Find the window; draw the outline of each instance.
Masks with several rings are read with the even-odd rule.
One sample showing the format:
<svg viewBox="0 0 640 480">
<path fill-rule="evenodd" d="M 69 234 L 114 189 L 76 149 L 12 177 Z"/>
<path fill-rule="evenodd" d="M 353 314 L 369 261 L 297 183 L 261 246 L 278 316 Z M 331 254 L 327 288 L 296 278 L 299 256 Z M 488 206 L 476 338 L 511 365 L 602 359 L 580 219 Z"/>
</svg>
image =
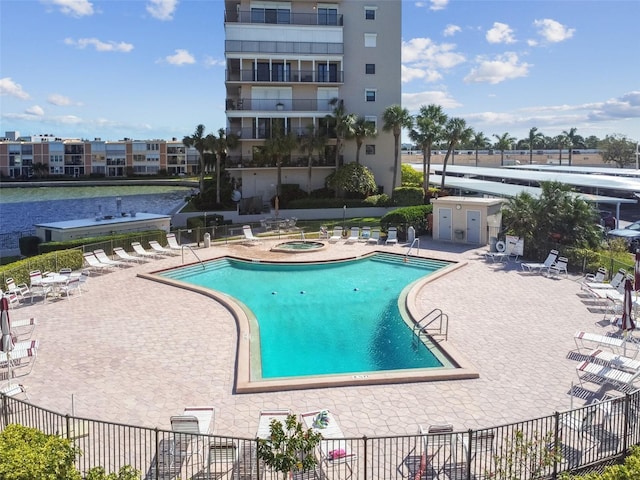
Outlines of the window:
<svg viewBox="0 0 640 480">
<path fill-rule="evenodd" d="M 375 74 L 375 64 L 365 64 L 365 73 L 368 74 Z"/>
<path fill-rule="evenodd" d="M 366 144 L 365 147 L 365 154 L 368 155 L 375 155 L 376 151 L 375 146 L 375 144 Z"/>
<path fill-rule="evenodd" d="M 373 7 L 365 7 L 365 19 L 368 20 L 375 20 L 376 16 L 376 9 Z"/>
<path fill-rule="evenodd" d="M 365 33 L 364 36 L 364 41 L 365 47 L 376 47 L 377 39 L 377 34 L 373 33 Z"/>
<path fill-rule="evenodd" d="M 366 89 L 365 92 L 366 101 L 369 102 L 375 102 L 376 100 L 376 90 L 372 89 Z"/>
<path fill-rule="evenodd" d="M 317 9 L 318 13 L 318 25 L 337 25 L 337 18 L 338 20 L 337 12 L 337 8 L 325 7 L 320 7 Z"/>
<path fill-rule="evenodd" d="M 368 122 L 372 123 L 375 129 L 376 128 L 377 130 L 377 117 L 375 116 L 365 116 L 365 120 Z"/>
</svg>

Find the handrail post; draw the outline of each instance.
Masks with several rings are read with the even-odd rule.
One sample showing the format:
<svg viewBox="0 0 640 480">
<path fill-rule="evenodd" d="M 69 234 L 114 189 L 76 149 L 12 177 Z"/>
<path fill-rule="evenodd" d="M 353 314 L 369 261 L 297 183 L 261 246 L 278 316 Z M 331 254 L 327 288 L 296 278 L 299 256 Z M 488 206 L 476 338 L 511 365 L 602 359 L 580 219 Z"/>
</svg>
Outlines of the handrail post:
<svg viewBox="0 0 640 480">
<path fill-rule="evenodd" d="M 159 466 L 159 460 L 158 455 L 160 451 L 159 446 L 159 431 L 157 427 L 155 429 L 155 448 L 156 452 L 155 459 L 155 463 L 154 467 L 155 473 L 155 478 L 158 479 L 160 478 L 159 473 L 160 475 Z"/>
<path fill-rule="evenodd" d="M 474 433 L 474 429 L 469 429 L 468 432 L 467 432 L 469 436 L 468 441 L 468 446 L 466 454 L 466 458 L 467 472 L 466 471 L 467 476 L 467 480 L 471 480 L 471 471 L 472 449 L 471 447 L 472 443 L 472 437 Z M 456 447 L 457 449 L 457 444 Z"/>
<path fill-rule="evenodd" d="M 560 425 L 559 418 L 560 414 L 556 411 L 554 414 L 555 425 L 554 428 L 554 453 L 552 478 L 555 479 L 557 478 L 558 460 L 558 456 L 557 454 L 560 450 Z"/>
<path fill-rule="evenodd" d="M 628 430 L 629 424 L 631 420 L 629 415 L 630 413 L 630 397 L 629 393 L 626 393 L 624 399 L 624 415 L 623 438 L 623 458 L 626 458 L 627 454 L 628 442 Z"/>
<path fill-rule="evenodd" d="M 66 438 L 69 439 L 70 439 L 71 431 L 70 415 L 69 414 L 65 414 L 66 428 Z"/>
<path fill-rule="evenodd" d="M 364 453 L 364 478 L 365 480 L 368 478 L 367 463 L 368 465 L 367 458 L 367 453 L 368 449 L 367 444 L 368 444 L 368 440 L 367 435 L 363 436 L 364 448 L 363 447 Z"/>
</svg>

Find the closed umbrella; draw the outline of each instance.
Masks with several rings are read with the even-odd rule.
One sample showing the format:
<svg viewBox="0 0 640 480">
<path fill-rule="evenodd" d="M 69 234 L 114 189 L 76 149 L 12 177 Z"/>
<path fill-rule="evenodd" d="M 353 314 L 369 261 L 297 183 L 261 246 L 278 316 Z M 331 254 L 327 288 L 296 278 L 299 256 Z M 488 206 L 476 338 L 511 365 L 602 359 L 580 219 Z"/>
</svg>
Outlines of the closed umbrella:
<svg viewBox="0 0 640 480">
<path fill-rule="evenodd" d="M 634 280 L 634 289 L 636 292 L 640 291 L 640 250 L 636 250 L 635 259 Z"/>
<path fill-rule="evenodd" d="M 7 357 L 7 365 L 9 382 L 11 382 L 12 373 L 11 370 L 11 362 L 10 355 L 13 348 L 13 340 L 11 335 L 11 331 L 9 313 L 9 305 L 7 297 L 3 295 L 0 301 L 0 328 L 1 332 L 0 351 L 5 353 Z"/>
<path fill-rule="evenodd" d="M 629 333 L 635 329 L 635 324 L 634 320 L 632 316 L 633 312 L 632 307 L 632 289 L 631 279 L 627 278 L 625 281 L 623 302 L 623 306 L 621 322 L 620 328 L 623 330 L 625 342 L 624 343 L 624 353 L 626 356 L 626 341 Z"/>
</svg>

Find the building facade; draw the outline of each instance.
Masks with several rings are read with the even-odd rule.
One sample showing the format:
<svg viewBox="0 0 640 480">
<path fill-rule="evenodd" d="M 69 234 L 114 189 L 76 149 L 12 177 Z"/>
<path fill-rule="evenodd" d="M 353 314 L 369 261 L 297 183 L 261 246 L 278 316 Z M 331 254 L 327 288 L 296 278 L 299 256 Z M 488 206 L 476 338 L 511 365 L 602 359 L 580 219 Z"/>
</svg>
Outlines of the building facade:
<svg viewBox="0 0 640 480">
<path fill-rule="evenodd" d="M 282 161 L 281 180 L 282 184 L 294 184 L 307 191 L 324 187 L 326 178 L 339 164 L 353 162 L 356 157 L 356 141 L 347 139 L 336 156 L 336 133 L 330 118 L 337 106 L 374 124 L 378 133 L 375 138 L 365 138 L 359 154 L 360 163 L 372 170 L 380 190 L 389 194 L 393 191 L 394 139 L 392 133 L 383 132 L 382 115 L 386 107 L 401 103 L 401 2 L 397 0 L 320 2 L 307 0 L 283 1 L 225 0 L 225 71 L 227 133 L 238 138 L 238 146 L 229 152 L 226 165 L 230 173 L 241 185 L 243 197 L 271 198 L 275 193 L 278 172 L 272 157 L 264 148 L 274 136 L 290 134 L 304 142 L 314 136 L 325 137 L 309 154 L 309 148 L 296 148 Z"/>
</svg>

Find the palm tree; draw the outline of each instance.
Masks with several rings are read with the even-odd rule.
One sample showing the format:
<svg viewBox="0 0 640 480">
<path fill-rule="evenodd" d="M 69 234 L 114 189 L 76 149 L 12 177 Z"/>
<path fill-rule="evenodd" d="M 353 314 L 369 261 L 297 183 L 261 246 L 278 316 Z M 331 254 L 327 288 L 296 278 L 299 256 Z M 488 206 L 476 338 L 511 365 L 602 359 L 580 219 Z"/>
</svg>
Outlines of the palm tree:
<svg viewBox="0 0 640 480">
<path fill-rule="evenodd" d="M 448 146 L 443 165 L 442 175 L 440 189 L 444 191 L 447 164 L 448 160 L 458 143 L 468 142 L 471 138 L 473 134 L 473 129 L 467 126 L 466 121 L 461 118 L 456 117 L 448 120 L 444 129 L 444 137 L 448 143 Z"/>
<path fill-rule="evenodd" d="M 471 143 L 475 151 L 475 166 L 478 167 L 478 153 L 479 149 L 483 149 L 487 147 L 490 143 L 490 139 L 485 136 L 483 132 L 474 132 L 471 139 Z"/>
<path fill-rule="evenodd" d="M 501 135 L 494 134 L 493 136 L 497 139 L 495 146 L 496 149 L 500 150 L 501 154 L 501 166 L 505 165 L 504 164 L 504 151 L 511 149 L 512 144 L 517 140 L 508 134 L 509 133 L 505 133 Z"/>
<path fill-rule="evenodd" d="M 533 150 L 534 146 L 540 142 L 544 137 L 542 133 L 537 131 L 537 127 L 532 127 L 529 132 L 528 140 L 528 144 L 530 157 L 530 164 L 532 164 Z"/>
<path fill-rule="evenodd" d="M 221 128 L 218 131 L 218 136 L 213 143 L 213 150 L 216 156 L 216 163 L 215 167 L 216 175 L 216 203 L 221 204 L 221 179 L 222 165 L 225 163 L 228 150 L 234 148 L 238 145 L 239 141 L 238 137 L 234 134 L 226 135 L 225 129 Z"/>
<path fill-rule="evenodd" d="M 298 139 L 299 148 L 302 153 L 307 153 L 308 170 L 307 187 L 308 195 L 311 195 L 312 167 L 313 165 L 313 154 L 315 151 L 322 152 L 327 142 L 327 137 L 315 128 L 313 124 L 307 125 L 305 133 Z"/>
<path fill-rule="evenodd" d="M 198 124 L 193 136 L 185 136 L 183 139 L 183 144 L 188 148 L 192 147 L 196 149 L 199 155 L 200 174 L 199 185 L 200 192 L 204 193 L 205 157 L 205 152 L 213 150 L 215 142 L 215 136 L 211 135 L 212 134 L 205 136 L 205 126 L 202 124 Z"/>
<path fill-rule="evenodd" d="M 353 123 L 351 133 L 353 137 L 356 141 L 356 164 L 359 165 L 359 156 L 362 144 L 366 138 L 373 138 L 377 136 L 377 131 L 374 123 L 366 119 L 362 116 L 358 116 Z"/>
<path fill-rule="evenodd" d="M 263 147 L 265 154 L 275 160 L 277 171 L 277 178 L 276 195 L 281 196 L 282 174 L 281 170 L 284 159 L 290 156 L 291 152 L 298 146 L 298 140 L 296 135 L 290 132 L 285 132 L 283 124 L 274 122 L 273 131 L 271 137 L 266 140 Z"/>
<path fill-rule="evenodd" d="M 566 146 L 568 147 L 569 157 L 569 166 L 573 165 L 572 164 L 572 156 L 573 148 L 578 147 L 584 147 L 584 142 L 581 136 L 576 135 L 577 128 L 573 127 L 567 131 L 563 131 L 562 134 L 567 140 Z"/>
<path fill-rule="evenodd" d="M 399 166 L 400 136 L 403 128 L 412 129 L 413 120 L 407 109 L 403 108 L 399 105 L 391 105 L 384 110 L 383 115 L 383 130 L 389 132 L 389 131 L 393 132 L 394 138 L 394 164 L 392 186 L 392 190 L 396 188 Z"/>
<path fill-rule="evenodd" d="M 333 112 L 325 117 L 332 123 L 335 130 L 336 138 L 335 163 L 336 167 L 341 166 L 342 162 L 340 161 L 342 148 L 344 140 L 352 137 L 353 125 L 356 118 L 356 114 L 348 114 L 345 109 L 343 100 L 336 97 L 329 100 L 329 105 L 333 106 Z"/>
<path fill-rule="evenodd" d="M 422 151 L 423 159 L 423 188 L 426 196 L 428 192 L 432 146 L 441 139 L 444 125 L 447 120 L 447 116 L 443 111 L 441 106 L 433 104 L 426 106 L 421 106 L 419 113 L 415 118 L 415 128 L 411 128 L 409 134 L 409 138 L 419 146 Z"/>
<path fill-rule="evenodd" d="M 563 134 L 556 136 L 553 140 L 555 145 L 556 145 L 559 150 L 559 165 L 562 165 L 562 151 L 565 146 L 568 146 L 568 141 L 567 137 Z"/>
</svg>

